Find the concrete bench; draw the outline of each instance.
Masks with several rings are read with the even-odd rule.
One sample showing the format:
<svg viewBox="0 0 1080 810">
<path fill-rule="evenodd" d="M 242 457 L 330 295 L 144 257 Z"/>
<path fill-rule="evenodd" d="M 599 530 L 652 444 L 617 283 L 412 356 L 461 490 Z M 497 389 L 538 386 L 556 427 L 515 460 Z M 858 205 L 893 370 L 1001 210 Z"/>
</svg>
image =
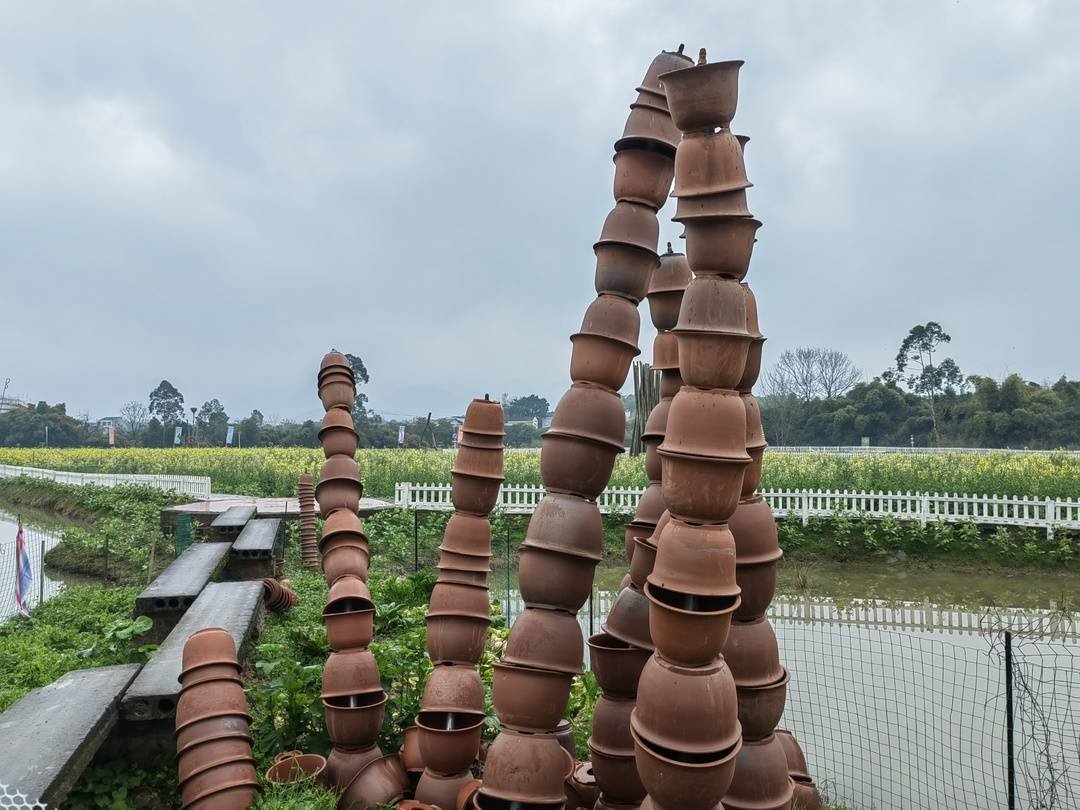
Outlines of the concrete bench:
<svg viewBox="0 0 1080 810">
<path fill-rule="evenodd" d="M 283 555 L 284 525 L 282 519 L 274 519 L 258 519 L 248 522 L 237 538 L 232 544 L 226 574 L 227 578 L 234 580 L 260 579 L 274 576 L 274 561 Z"/>
<path fill-rule="evenodd" d="M 31 691 L 0 716 L 0 783 L 25 795 L 29 802 L 39 801 L 52 808 L 60 805 L 117 723 L 120 696 L 137 675 L 140 665 L 131 664 L 68 672 L 51 684 Z"/>
<path fill-rule="evenodd" d="M 148 615 L 154 622 L 153 627 L 143 639 L 147 642 L 159 642 L 164 639 L 210 581 L 217 578 L 225 566 L 231 544 L 206 542 L 194 544 L 188 548 L 163 571 L 136 599 L 134 615 Z"/>
<path fill-rule="evenodd" d="M 216 542 L 230 542 L 235 540 L 245 526 L 254 516 L 256 512 L 255 504 L 245 504 L 231 507 L 219 515 L 211 522 L 208 540 Z"/>
</svg>

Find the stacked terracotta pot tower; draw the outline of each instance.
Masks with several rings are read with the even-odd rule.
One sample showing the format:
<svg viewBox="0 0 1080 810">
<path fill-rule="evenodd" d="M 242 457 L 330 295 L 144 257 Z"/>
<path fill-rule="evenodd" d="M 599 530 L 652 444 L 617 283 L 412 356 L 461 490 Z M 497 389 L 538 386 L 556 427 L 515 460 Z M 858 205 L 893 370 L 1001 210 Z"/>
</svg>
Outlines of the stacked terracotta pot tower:
<svg viewBox="0 0 1080 810">
<path fill-rule="evenodd" d="M 299 526 L 299 535 L 302 561 L 304 566 L 310 568 L 319 568 L 319 557 L 317 545 L 316 510 L 316 503 L 314 491 L 314 481 L 310 474 L 306 473 L 299 476 L 297 489 L 300 509 Z M 339 407 L 331 411 L 341 411 Z"/>
<path fill-rule="evenodd" d="M 482 655 L 490 618 L 490 598 L 487 584 L 491 558 L 491 527 L 488 515 L 497 503 L 503 472 L 504 415 L 501 404 L 487 397 L 473 400 L 467 408 L 452 475 L 451 493 L 455 511 L 448 522 L 440 549 L 438 579 L 432 593 L 427 621 L 427 651 L 434 666 L 425 687 L 414 729 L 406 733 L 415 737 L 420 762 L 424 769 L 416 789 L 417 800 L 439 807 L 456 807 L 456 796 L 473 778 L 470 768 L 478 753 L 485 716 L 485 692 L 477 666 Z"/>
</svg>

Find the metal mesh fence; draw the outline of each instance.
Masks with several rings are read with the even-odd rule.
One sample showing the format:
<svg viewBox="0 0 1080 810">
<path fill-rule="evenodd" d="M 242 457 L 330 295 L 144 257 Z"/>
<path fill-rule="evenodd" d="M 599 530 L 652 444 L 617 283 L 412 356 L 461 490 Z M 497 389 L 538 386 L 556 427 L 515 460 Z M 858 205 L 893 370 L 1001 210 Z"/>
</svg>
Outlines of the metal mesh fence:
<svg viewBox="0 0 1080 810">
<path fill-rule="evenodd" d="M 43 560 L 48 551 L 59 542 L 59 537 L 49 532 L 24 526 L 24 536 L 33 578 L 27 597 L 28 607 L 33 607 L 62 591 L 63 583 L 52 579 L 43 573 Z M 14 519 L 0 512 L 0 622 L 17 612 L 15 598 L 16 560 L 16 537 L 17 525 Z"/>
</svg>

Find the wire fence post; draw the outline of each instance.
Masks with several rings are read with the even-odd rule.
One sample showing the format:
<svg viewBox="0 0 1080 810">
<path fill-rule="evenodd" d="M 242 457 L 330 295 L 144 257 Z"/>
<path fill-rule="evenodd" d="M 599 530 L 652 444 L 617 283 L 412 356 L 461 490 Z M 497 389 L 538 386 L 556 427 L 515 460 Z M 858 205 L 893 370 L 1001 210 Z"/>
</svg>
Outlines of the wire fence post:
<svg viewBox="0 0 1080 810">
<path fill-rule="evenodd" d="M 44 600 L 45 566 L 45 557 L 46 551 L 44 537 L 40 542 L 39 583 L 39 605 L 43 604 Z"/>
<path fill-rule="evenodd" d="M 506 528 L 505 536 L 506 558 L 506 624 L 508 628 L 511 623 L 511 601 L 510 597 L 511 567 L 511 549 L 510 526 L 510 516 L 504 513 L 504 520 Z"/>
<path fill-rule="evenodd" d="M 1006 696 L 1006 735 L 1007 757 L 1007 793 L 1009 810 L 1015 810 L 1016 806 L 1015 781 L 1014 721 L 1013 684 L 1012 633 L 1008 630 L 1004 630 L 1004 639 L 1005 684 Z"/>
</svg>

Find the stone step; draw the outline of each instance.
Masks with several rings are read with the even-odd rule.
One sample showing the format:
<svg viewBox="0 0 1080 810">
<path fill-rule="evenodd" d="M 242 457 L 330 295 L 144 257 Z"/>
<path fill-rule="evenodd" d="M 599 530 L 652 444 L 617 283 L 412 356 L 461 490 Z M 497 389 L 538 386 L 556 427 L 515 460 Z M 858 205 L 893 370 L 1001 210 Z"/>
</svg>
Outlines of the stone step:
<svg viewBox="0 0 1080 810">
<path fill-rule="evenodd" d="M 255 504 L 243 504 L 230 507 L 219 515 L 211 522 L 208 539 L 215 542 L 234 541 L 248 522 L 255 516 L 256 508 Z"/>
<path fill-rule="evenodd" d="M 280 559 L 283 553 L 284 533 L 284 522 L 280 519 L 257 519 L 249 521 L 232 545 L 226 574 L 229 579 L 238 580 L 257 579 L 274 576 L 274 559 Z"/>
<path fill-rule="evenodd" d="M 161 573 L 136 599 L 134 615 L 148 615 L 154 622 L 153 627 L 144 639 L 148 642 L 160 642 L 165 638 L 209 582 L 219 576 L 224 569 L 231 546 L 227 543 L 213 543 L 207 542 L 191 545 Z"/>
<path fill-rule="evenodd" d="M 50 685 L 33 690 L 0 716 L 0 784 L 26 795 L 29 804 L 39 801 L 51 808 L 60 806 L 70 790 L 117 723 L 120 696 L 139 672 L 139 664 L 129 664 L 68 672 Z"/>
</svg>

